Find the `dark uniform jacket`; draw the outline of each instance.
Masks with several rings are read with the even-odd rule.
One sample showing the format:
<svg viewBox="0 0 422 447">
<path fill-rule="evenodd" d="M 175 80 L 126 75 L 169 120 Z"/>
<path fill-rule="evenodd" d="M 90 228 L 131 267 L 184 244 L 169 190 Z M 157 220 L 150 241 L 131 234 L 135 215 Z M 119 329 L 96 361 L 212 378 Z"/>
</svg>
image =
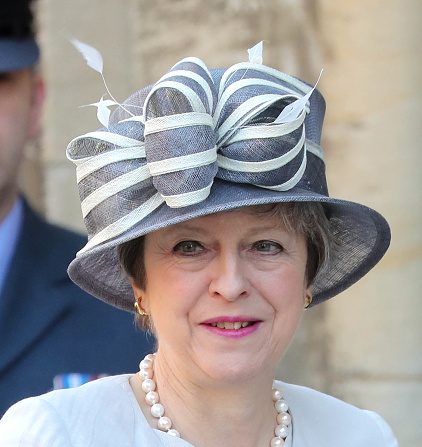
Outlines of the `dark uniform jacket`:
<svg viewBox="0 0 422 447">
<path fill-rule="evenodd" d="M 71 373 L 96 375 L 133 372 L 137 370 L 139 361 L 148 352 L 152 351 L 154 339 L 135 328 L 132 315 L 109 306 L 87 294 L 71 282 L 65 270 L 75 254 L 85 244 L 85 237 L 48 223 L 29 208 L 25 202 L 21 232 L 0 297 L 0 416 L 15 402 L 26 397 L 43 393 L 53 389 L 53 379 L 67 378 Z"/>
</svg>

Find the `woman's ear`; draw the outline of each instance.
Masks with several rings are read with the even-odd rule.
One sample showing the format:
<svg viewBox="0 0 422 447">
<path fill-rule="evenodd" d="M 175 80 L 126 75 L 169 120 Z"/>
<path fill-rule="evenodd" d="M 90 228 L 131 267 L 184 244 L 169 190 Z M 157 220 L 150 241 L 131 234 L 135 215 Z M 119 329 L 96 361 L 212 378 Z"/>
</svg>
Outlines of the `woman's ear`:
<svg viewBox="0 0 422 447">
<path fill-rule="evenodd" d="M 136 300 L 141 294 L 142 296 L 143 291 L 136 283 L 133 279 L 130 279 L 130 281 L 133 292 L 135 299 Z"/>
<path fill-rule="evenodd" d="M 311 305 L 312 301 L 312 294 L 311 289 L 309 286 L 306 290 L 304 300 L 304 308 L 306 309 Z"/>
<path fill-rule="evenodd" d="M 140 287 L 132 278 L 130 281 L 134 296 L 134 306 L 137 312 L 142 315 L 149 315 L 149 310 L 148 301 L 146 297 L 145 290 Z"/>
</svg>

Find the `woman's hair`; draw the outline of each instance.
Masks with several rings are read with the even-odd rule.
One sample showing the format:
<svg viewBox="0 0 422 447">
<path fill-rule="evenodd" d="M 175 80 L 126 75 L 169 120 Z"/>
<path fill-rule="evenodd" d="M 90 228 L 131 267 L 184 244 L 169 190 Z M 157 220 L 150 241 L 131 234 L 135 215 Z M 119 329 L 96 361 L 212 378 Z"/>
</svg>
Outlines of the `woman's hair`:
<svg viewBox="0 0 422 447">
<path fill-rule="evenodd" d="M 335 238 L 322 204 L 315 202 L 288 202 L 268 205 L 261 205 L 244 208 L 263 216 L 277 216 L 288 231 L 292 231 L 305 237 L 307 249 L 306 281 L 308 286 L 312 284 L 318 272 L 325 268 L 330 257 L 332 247 L 335 243 Z M 144 289 L 147 283 L 147 279 L 144 261 L 144 236 L 122 243 L 118 248 L 118 253 L 121 266 L 125 272 L 139 287 Z M 136 316 L 138 326 L 143 329 L 152 330 L 151 322 L 148 316 L 137 315 Z"/>
</svg>

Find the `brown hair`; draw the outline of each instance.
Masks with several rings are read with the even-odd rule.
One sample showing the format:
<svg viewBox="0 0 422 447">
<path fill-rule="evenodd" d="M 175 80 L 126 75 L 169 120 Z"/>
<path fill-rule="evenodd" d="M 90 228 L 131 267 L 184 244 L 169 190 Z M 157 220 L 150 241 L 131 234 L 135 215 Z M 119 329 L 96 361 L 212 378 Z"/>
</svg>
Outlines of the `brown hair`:
<svg viewBox="0 0 422 447">
<path fill-rule="evenodd" d="M 332 247 L 335 241 L 330 225 L 322 204 L 315 202 L 287 202 L 268 205 L 261 205 L 249 207 L 252 211 L 262 215 L 270 215 L 278 217 L 287 230 L 301 234 L 305 237 L 307 248 L 306 280 L 309 287 L 312 283 L 319 271 L 327 265 Z M 144 259 L 144 236 L 122 243 L 118 248 L 118 252 L 121 266 L 129 277 L 141 288 L 145 288 L 147 281 Z M 150 317 L 137 315 L 137 324 L 143 329 L 152 330 Z"/>
</svg>

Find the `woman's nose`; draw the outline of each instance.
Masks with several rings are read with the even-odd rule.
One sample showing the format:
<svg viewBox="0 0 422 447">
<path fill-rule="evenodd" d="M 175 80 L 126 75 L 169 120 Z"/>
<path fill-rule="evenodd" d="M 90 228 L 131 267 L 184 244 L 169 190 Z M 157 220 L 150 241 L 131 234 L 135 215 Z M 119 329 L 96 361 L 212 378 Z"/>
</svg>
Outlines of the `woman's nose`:
<svg viewBox="0 0 422 447">
<path fill-rule="evenodd" d="M 220 297 L 228 301 L 234 301 L 240 298 L 248 296 L 249 292 L 249 282 L 245 273 L 245 267 L 241 259 L 236 255 L 222 255 L 217 257 L 214 261 L 212 276 L 209 287 L 209 292 L 212 297 Z"/>
</svg>

